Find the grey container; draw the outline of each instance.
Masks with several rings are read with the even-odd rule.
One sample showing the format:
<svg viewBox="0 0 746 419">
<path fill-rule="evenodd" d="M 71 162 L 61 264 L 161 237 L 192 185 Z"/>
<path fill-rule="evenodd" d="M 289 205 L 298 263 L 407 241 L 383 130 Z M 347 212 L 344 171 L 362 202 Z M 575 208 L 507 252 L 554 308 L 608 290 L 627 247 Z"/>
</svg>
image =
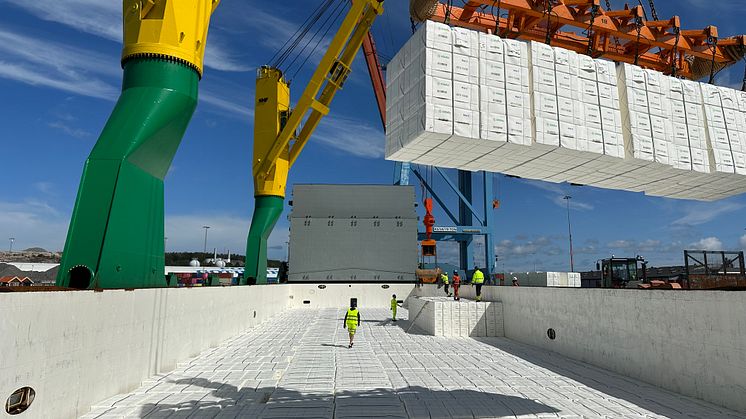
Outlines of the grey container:
<svg viewBox="0 0 746 419">
<path fill-rule="evenodd" d="M 415 192 L 413 186 L 365 185 L 301 185 L 293 186 L 293 205 L 290 218 L 289 282 L 337 281 L 342 282 L 397 281 L 414 282 L 417 260 L 417 216 L 415 210 Z"/>
</svg>

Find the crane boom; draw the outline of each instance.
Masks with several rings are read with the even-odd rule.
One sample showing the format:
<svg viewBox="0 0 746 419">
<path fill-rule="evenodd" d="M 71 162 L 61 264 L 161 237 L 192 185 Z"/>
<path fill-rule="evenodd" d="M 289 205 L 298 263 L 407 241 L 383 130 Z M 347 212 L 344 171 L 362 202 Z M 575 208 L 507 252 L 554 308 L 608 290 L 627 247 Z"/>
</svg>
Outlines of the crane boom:
<svg viewBox="0 0 746 419">
<path fill-rule="evenodd" d="M 678 15 L 666 20 L 645 20 L 643 6 L 627 7 L 622 10 L 605 10 L 600 4 L 600 0 L 550 0 L 551 10 L 544 6 L 548 3 L 543 0 L 469 0 L 461 7 L 452 6 L 432 0 L 430 4 L 420 9 L 430 11 L 424 16 L 420 13 L 418 17 L 487 32 L 495 32 L 504 37 L 525 39 L 543 42 L 548 41 L 553 45 L 596 57 L 603 57 L 616 61 L 634 63 L 647 68 L 696 80 L 739 61 L 746 51 L 746 34 L 719 39 L 717 29 L 714 25 L 698 30 L 683 30 Z M 497 8 L 508 13 L 507 17 L 500 17 L 488 11 Z"/>
</svg>

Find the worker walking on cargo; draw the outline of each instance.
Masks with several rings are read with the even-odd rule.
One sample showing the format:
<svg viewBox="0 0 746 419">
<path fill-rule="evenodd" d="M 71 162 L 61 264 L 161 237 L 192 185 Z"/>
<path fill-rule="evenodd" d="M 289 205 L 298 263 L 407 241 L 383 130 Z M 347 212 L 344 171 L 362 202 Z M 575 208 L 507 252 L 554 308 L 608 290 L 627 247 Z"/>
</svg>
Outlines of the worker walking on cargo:
<svg viewBox="0 0 746 419">
<path fill-rule="evenodd" d="M 447 272 L 445 272 L 445 271 L 441 273 L 441 279 L 444 285 L 444 290 L 446 294 L 446 296 L 450 297 L 451 295 L 449 291 L 449 280 Z"/>
<path fill-rule="evenodd" d="M 392 321 L 396 322 L 397 321 L 396 317 L 398 305 L 398 302 L 394 293 L 391 300 L 390 305 L 390 306 L 392 313 Z"/>
<path fill-rule="evenodd" d="M 455 301 L 459 301 L 459 296 L 458 292 L 459 292 L 460 281 L 460 277 L 457 270 L 454 270 L 453 275 L 453 291 L 454 299 Z"/>
<path fill-rule="evenodd" d="M 472 276 L 472 285 L 476 287 L 476 300 L 477 302 L 481 301 L 481 292 L 482 286 L 484 282 L 484 274 L 479 270 L 478 266 L 475 266 L 473 275 Z"/>
<path fill-rule="evenodd" d="M 347 311 L 344 320 L 343 324 L 343 328 L 347 328 L 349 335 L 349 344 L 348 348 L 352 348 L 354 336 L 357 328 L 360 324 L 360 315 L 358 310 L 356 306 L 356 300 L 351 300 L 350 308 Z"/>
</svg>

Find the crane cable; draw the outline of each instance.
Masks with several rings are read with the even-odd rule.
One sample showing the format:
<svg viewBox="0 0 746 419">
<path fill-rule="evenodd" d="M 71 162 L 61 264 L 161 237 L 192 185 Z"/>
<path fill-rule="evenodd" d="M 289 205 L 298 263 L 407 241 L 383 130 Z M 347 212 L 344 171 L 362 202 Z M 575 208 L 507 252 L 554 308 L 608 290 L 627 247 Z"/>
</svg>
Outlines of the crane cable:
<svg viewBox="0 0 746 419">
<path fill-rule="evenodd" d="M 449 24 L 450 20 L 451 12 L 453 5 L 453 0 L 447 0 L 446 5 L 444 20 L 444 24 Z"/>
<path fill-rule="evenodd" d="M 553 0 L 544 0 L 544 14 L 547 20 L 546 25 L 547 25 L 545 39 L 545 45 L 551 45 L 550 19 L 553 8 L 553 3 L 552 5 Z"/>
<path fill-rule="evenodd" d="M 746 49 L 743 44 L 740 47 L 741 56 L 743 57 L 744 65 L 744 74 L 742 87 L 741 91 L 746 92 L 746 57 L 745 52 L 746 54 Z"/>
<path fill-rule="evenodd" d="M 707 44 L 712 46 L 712 56 L 711 61 L 710 74 L 708 84 L 714 84 L 715 72 L 715 57 L 716 57 L 718 38 L 710 36 L 707 39 Z"/>
<path fill-rule="evenodd" d="M 637 33 L 636 46 L 634 64 L 638 66 L 639 54 L 639 49 L 641 33 L 642 23 L 642 18 L 638 16 L 635 19 L 636 31 Z"/>
<path fill-rule="evenodd" d="M 658 16 L 655 8 L 654 1 L 655 0 L 649 0 L 649 6 L 651 10 L 651 15 L 653 19 L 653 20 L 657 21 L 658 20 Z"/>
<path fill-rule="evenodd" d="M 316 43 L 311 51 L 306 56 L 290 78 L 292 80 L 304 67 L 310 57 L 314 55 L 321 43 L 344 11 L 345 7 L 339 8 L 345 3 L 344 0 L 339 0 L 333 10 L 329 13 L 327 15 L 321 26 L 307 42 L 300 51 L 290 63 L 287 68 L 287 72 L 289 73 L 297 59 L 301 57 L 309 45 L 318 36 Z M 319 35 L 323 29 L 323 34 Z"/>
<path fill-rule="evenodd" d="M 599 6 L 594 4 L 591 8 L 591 15 L 590 22 L 589 26 L 587 30 L 588 41 L 587 50 L 586 54 L 590 56 L 593 51 L 593 28 L 596 16 L 599 10 Z"/>
<path fill-rule="evenodd" d="M 674 28 L 675 41 L 672 52 L 672 65 L 671 74 L 673 77 L 677 77 L 678 61 L 677 57 L 678 53 L 678 47 L 680 36 L 680 29 L 678 26 Z"/>
<path fill-rule="evenodd" d="M 280 68 L 285 61 L 294 51 L 303 40 L 311 29 L 318 21 L 327 10 L 334 0 L 324 0 L 306 21 L 298 31 L 290 38 L 292 41 L 288 47 L 284 50 L 281 49 L 282 52 L 272 64 L 272 67 Z"/>
<path fill-rule="evenodd" d="M 495 24 L 494 33 L 495 35 L 500 36 L 500 29 L 499 25 L 500 21 L 501 6 L 502 0 L 496 0 L 498 1 L 493 1 L 492 9 L 492 13 L 495 17 Z M 495 15 L 494 11 L 495 3 L 497 3 L 497 12 Z"/>
</svg>

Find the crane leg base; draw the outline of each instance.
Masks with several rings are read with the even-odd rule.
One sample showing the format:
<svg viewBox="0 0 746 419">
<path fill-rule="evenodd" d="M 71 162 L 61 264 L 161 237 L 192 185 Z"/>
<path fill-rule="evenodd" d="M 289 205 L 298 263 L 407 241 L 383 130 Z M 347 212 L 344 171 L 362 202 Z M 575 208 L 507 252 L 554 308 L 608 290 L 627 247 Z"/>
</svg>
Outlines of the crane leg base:
<svg viewBox="0 0 746 419">
<path fill-rule="evenodd" d="M 247 242 L 246 261 L 244 275 L 241 284 L 267 284 L 267 242 L 270 235 L 284 208 L 284 198 L 277 196 L 257 196 L 255 199 L 255 206 Z"/>
<path fill-rule="evenodd" d="M 167 287 L 164 272 L 164 179 L 196 106 L 199 76 L 195 70 L 181 63 L 161 59 L 143 58 L 128 61 L 124 68 L 122 93 L 85 165 L 72 217 L 57 279 L 57 286 L 85 289 L 96 288 Z"/>
</svg>

